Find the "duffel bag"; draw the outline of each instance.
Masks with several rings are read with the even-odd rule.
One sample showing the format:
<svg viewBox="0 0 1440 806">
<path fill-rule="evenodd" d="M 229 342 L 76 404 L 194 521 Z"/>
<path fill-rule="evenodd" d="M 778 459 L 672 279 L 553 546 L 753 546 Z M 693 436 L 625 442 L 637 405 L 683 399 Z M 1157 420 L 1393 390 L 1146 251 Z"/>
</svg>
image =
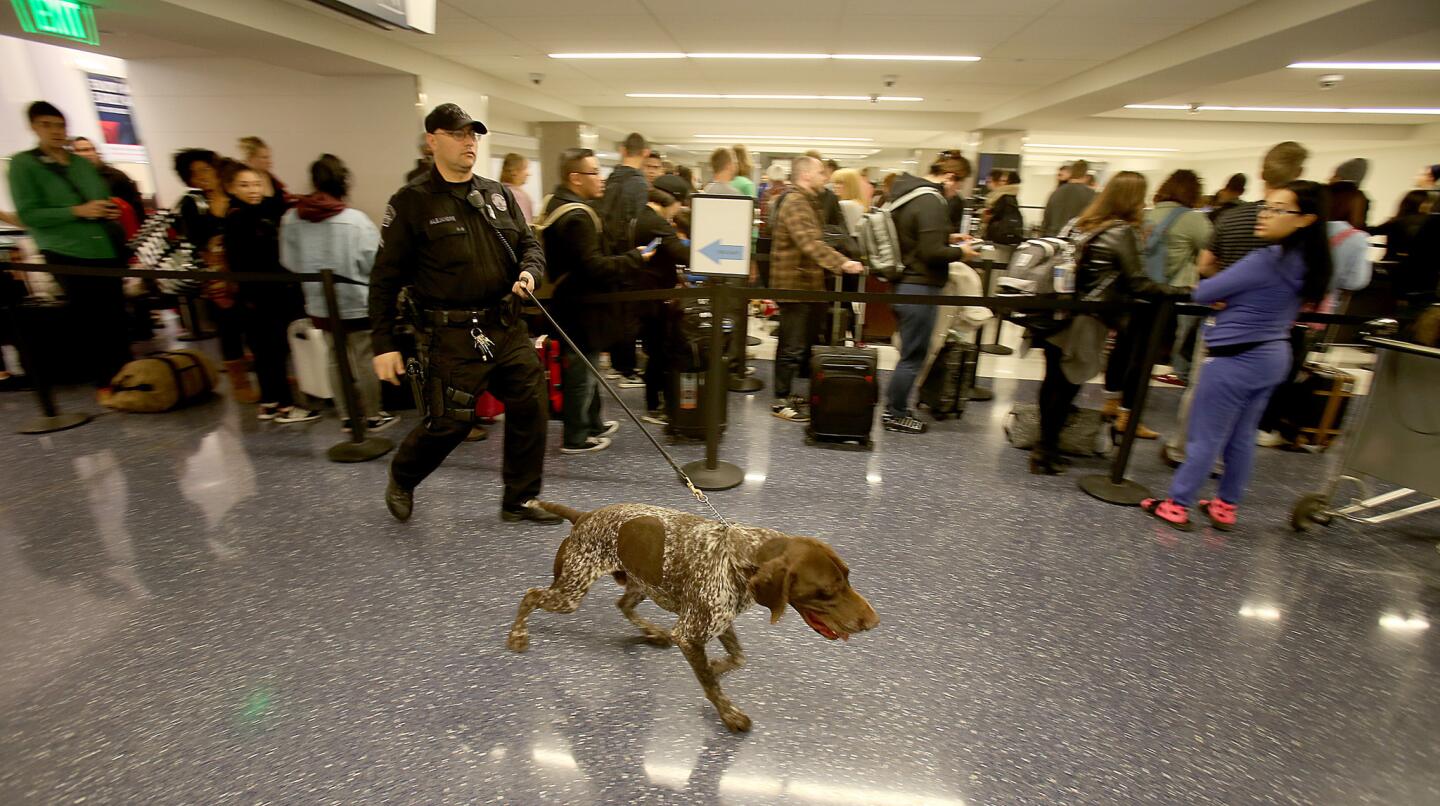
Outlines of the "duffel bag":
<svg viewBox="0 0 1440 806">
<path fill-rule="evenodd" d="M 186 350 L 154 353 L 125 364 L 111 382 L 112 393 L 105 405 L 121 411 L 150 413 L 170 411 L 207 398 L 212 394 L 218 380 L 216 370 L 207 357 L 197 351 Z"/>
</svg>

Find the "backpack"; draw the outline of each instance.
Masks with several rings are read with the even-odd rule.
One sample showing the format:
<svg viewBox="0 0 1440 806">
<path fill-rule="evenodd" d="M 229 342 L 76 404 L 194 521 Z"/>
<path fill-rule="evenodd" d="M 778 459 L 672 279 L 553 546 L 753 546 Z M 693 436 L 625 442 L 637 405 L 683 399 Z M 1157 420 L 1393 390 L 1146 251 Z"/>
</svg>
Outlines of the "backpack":
<svg viewBox="0 0 1440 806">
<path fill-rule="evenodd" d="M 209 397 L 215 388 L 218 378 L 215 368 L 206 356 L 196 351 L 157 352 L 125 364 L 111 381 L 112 393 L 106 403 L 108 407 L 124 411 L 153 413 L 173 410 Z"/>
<path fill-rule="evenodd" d="M 871 270 L 887 282 L 898 283 L 905 271 L 900 243 L 893 219 L 893 213 L 907 202 L 924 195 L 932 195 L 944 202 L 945 198 L 940 192 L 932 187 L 921 187 L 862 215 L 859 225 L 859 243 L 862 253 L 866 255 Z"/>
<path fill-rule="evenodd" d="M 597 233 L 603 253 L 607 255 L 623 254 L 634 247 L 631 239 L 637 223 L 640 210 L 623 210 L 625 182 L 633 177 L 627 173 L 620 181 L 615 182 L 607 181 L 604 195 L 593 208 L 598 214 Z M 644 201 L 642 197 L 641 210 L 644 206 Z"/>
<path fill-rule="evenodd" d="M 1168 245 L 1166 241 L 1168 233 L 1183 214 L 1191 210 L 1182 205 L 1172 210 L 1150 233 L 1146 240 L 1143 248 L 1142 257 L 1146 272 L 1150 279 L 1158 283 L 1164 284 L 1168 282 L 1167 269 Z"/>
<path fill-rule="evenodd" d="M 1091 240 L 1113 226 L 1113 222 L 1075 238 L 1071 238 L 1069 224 L 1055 237 L 1028 240 L 1015 249 L 998 282 L 1001 293 L 1045 297 L 1074 296 L 1077 286 L 1076 276 L 1079 257 Z M 1064 325 L 1069 313 L 1056 310 L 1034 311 L 1027 312 L 1016 310 L 1010 320 L 1038 333 L 1058 332 Z M 1087 301 L 1098 299 L 1113 279 L 1084 295 Z"/>
<path fill-rule="evenodd" d="M 1013 195 L 1006 194 L 997 200 L 991 211 L 991 217 L 985 231 L 985 239 L 996 244 L 1013 246 L 1022 243 L 1025 225 L 1018 203 Z"/>
<path fill-rule="evenodd" d="M 596 229 L 597 238 L 601 237 L 604 231 L 599 214 L 590 205 L 577 202 L 567 202 L 548 212 L 543 212 L 531 223 L 531 231 L 543 250 L 545 246 L 545 232 L 571 212 L 584 211 L 589 215 Z M 547 262 L 543 287 L 537 291 L 537 297 L 548 298 L 566 275 L 555 275 L 555 265 Z M 553 196 L 546 196 L 541 202 L 540 209 L 546 211 Z"/>
</svg>

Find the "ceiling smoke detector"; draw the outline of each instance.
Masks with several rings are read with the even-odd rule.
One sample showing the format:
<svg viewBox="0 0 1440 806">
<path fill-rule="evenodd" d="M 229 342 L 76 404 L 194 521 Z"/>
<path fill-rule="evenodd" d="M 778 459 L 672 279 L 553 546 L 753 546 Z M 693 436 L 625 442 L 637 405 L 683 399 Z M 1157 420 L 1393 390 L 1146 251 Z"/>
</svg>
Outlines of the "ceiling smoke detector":
<svg viewBox="0 0 1440 806">
<path fill-rule="evenodd" d="M 1317 80 L 1318 85 L 1321 90 L 1330 90 L 1336 86 L 1344 80 L 1344 76 L 1340 74 L 1326 74 L 1319 77 Z"/>
<path fill-rule="evenodd" d="M 1202 104 L 1197 102 L 1198 103 L 1190 103 L 1188 106 L 1188 115 L 1198 115 L 1201 110 Z"/>
</svg>

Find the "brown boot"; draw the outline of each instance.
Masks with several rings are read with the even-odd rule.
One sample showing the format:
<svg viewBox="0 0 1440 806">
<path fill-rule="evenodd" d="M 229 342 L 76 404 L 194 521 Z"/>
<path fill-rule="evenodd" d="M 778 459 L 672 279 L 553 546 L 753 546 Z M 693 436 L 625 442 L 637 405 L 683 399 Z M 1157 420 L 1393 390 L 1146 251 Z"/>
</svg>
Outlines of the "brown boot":
<svg viewBox="0 0 1440 806">
<path fill-rule="evenodd" d="M 1116 433 L 1123 434 L 1128 426 L 1128 422 L 1131 412 L 1126 409 L 1120 409 L 1114 424 L 1114 429 Z M 1142 423 L 1137 426 L 1136 433 L 1136 438 L 1140 439 L 1151 440 L 1157 439 L 1160 434 Z"/>
<path fill-rule="evenodd" d="M 1101 410 L 1102 419 L 1106 421 L 1112 421 L 1120 414 L 1121 408 L 1121 404 L 1120 400 L 1117 396 L 1116 398 L 1107 398 Z"/>
<path fill-rule="evenodd" d="M 247 365 L 244 360 L 225 361 L 225 366 L 232 388 L 232 395 L 236 402 L 244 404 L 253 404 L 259 402 L 259 392 L 251 385 Z"/>
</svg>

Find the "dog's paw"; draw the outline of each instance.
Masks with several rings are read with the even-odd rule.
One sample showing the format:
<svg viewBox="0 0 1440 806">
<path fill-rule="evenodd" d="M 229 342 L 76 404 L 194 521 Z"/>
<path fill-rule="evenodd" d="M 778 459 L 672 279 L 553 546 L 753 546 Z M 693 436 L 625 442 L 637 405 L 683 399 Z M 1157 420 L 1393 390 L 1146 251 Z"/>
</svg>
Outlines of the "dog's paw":
<svg viewBox="0 0 1440 806">
<path fill-rule="evenodd" d="M 507 648 L 515 652 L 525 652 L 529 646 L 529 641 L 528 634 L 524 633 L 516 633 L 512 632 L 507 639 Z"/>
<path fill-rule="evenodd" d="M 669 633 L 661 630 L 646 630 L 643 635 L 646 642 L 657 647 L 668 647 L 673 646 L 673 641 Z"/>
<path fill-rule="evenodd" d="M 744 666 L 744 658 L 727 657 L 722 659 L 715 659 L 710 661 L 710 667 L 712 671 L 717 677 Z"/>
<path fill-rule="evenodd" d="M 752 724 L 751 719 L 745 714 L 739 710 L 733 708 L 721 713 L 722 719 L 727 727 L 734 732 L 746 732 L 750 731 Z"/>
</svg>

